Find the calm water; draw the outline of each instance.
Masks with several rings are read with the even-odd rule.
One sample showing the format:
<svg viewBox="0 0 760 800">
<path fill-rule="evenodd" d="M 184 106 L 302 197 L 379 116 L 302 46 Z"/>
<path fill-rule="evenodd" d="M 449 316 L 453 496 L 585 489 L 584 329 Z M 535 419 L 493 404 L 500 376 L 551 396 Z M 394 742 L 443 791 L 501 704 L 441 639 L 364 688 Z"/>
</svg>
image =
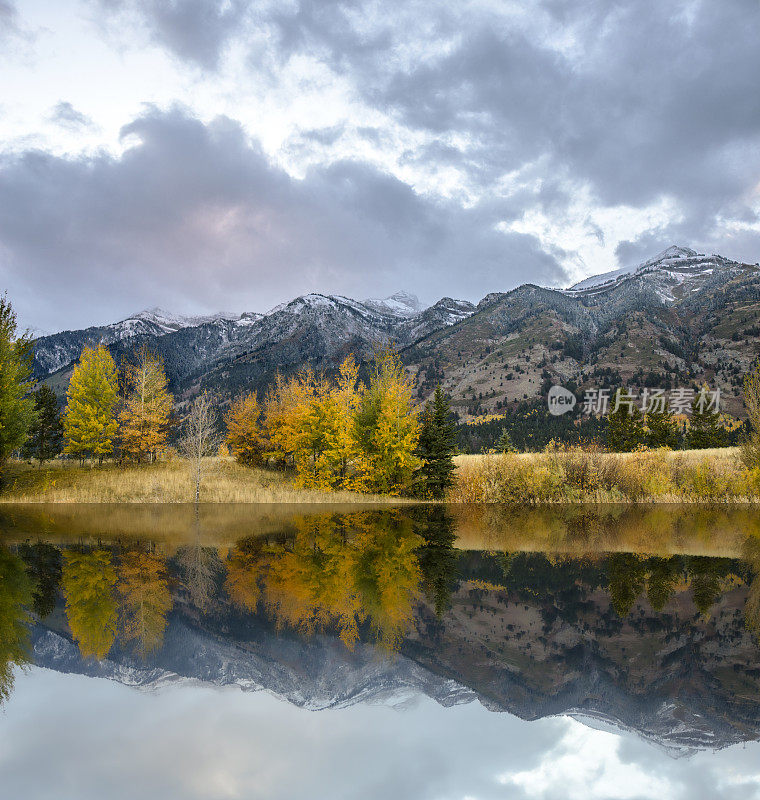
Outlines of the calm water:
<svg viewBox="0 0 760 800">
<path fill-rule="evenodd" d="M 0 508 L 0 787 L 9 798 L 489 798 L 760 797 L 760 515 L 757 511 L 693 508 L 524 509 L 488 508 L 102 507 Z"/>
</svg>

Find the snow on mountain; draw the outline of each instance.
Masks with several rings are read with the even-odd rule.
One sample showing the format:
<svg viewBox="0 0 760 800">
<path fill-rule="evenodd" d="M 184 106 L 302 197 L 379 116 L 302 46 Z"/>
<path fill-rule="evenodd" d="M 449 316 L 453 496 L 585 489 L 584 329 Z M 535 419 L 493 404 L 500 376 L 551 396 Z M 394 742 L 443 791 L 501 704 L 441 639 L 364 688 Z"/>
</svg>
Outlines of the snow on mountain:
<svg viewBox="0 0 760 800">
<path fill-rule="evenodd" d="M 383 658 L 373 646 L 359 643 L 352 654 L 347 654 L 341 642 L 322 636 L 315 636 L 307 641 L 297 642 L 262 632 L 258 641 L 242 643 L 226 641 L 193 628 L 174 618 L 168 626 L 161 651 L 152 655 L 149 663 L 125 653 L 115 646 L 106 660 L 84 659 L 71 640 L 41 626 L 33 628 L 33 659 L 36 666 L 63 672 L 103 678 L 148 691 L 175 684 L 235 686 L 244 691 L 265 691 L 297 706 L 312 710 L 349 707 L 358 703 L 380 704 L 401 709 L 417 696 L 428 696 L 447 707 L 476 700 L 476 693 L 453 680 L 433 674 L 413 661 L 398 655 Z"/>
<path fill-rule="evenodd" d="M 669 304 L 684 298 L 708 285 L 719 272 L 724 278 L 755 267 L 726 259 L 719 255 L 705 255 L 688 248 L 671 246 L 654 257 L 640 264 L 626 267 L 587 278 L 564 290 L 565 294 L 576 297 L 594 295 L 614 289 L 629 281 L 636 280 L 647 284 L 664 303 Z"/>
<path fill-rule="evenodd" d="M 188 327 L 196 327 L 203 324 L 224 320 L 238 322 L 244 317 L 253 316 L 260 319 L 260 314 L 248 314 L 244 315 L 226 312 L 220 312 L 210 315 L 191 316 L 174 314 L 157 307 L 141 311 L 113 326 L 125 326 L 142 322 L 152 324 L 164 329 L 167 333 Z"/>
<path fill-rule="evenodd" d="M 76 331 L 67 331 L 38 339 L 35 344 L 35 374 L 41 378 L 65 367 L 77 359 L 84 345 L 118 345 L 137 337 L 171 337 L 172 346 L 159 348 L 166 357 L 174 346 L 186 352 L 186 357 L 178 359 L 188 369 L 196 369 L 267 347 L 281 347 L 285 341 L 311 342 L 311 358 L 329 357 L 331 352 L 349 344 L 361 355 L 365 345 L 391 340 L 404 345 L 438 328 L 453 324 L 471 313 L 475 309 L 470 303 L 445 298 L 424 311 L 417 297 L 406 292 L 399 292 L 384 299 L 361 302 L 344 296 L 309 293 L 276 306 L 263 315 L 250 312 L 242 314 L 221 313 L 208 316 L 183 316 L 157 308 L 147 309 L 111 325 Z"/>
<path fill-rule="evenodd" d="M 377 310 L 399 316 L 410 317 L 415 316 L 425 309 L 415 294 L 404 291 L 400 291 L 384 298 L 371 298 L 364 301 L 364 305 L 368 306 Z"/>
</svg>

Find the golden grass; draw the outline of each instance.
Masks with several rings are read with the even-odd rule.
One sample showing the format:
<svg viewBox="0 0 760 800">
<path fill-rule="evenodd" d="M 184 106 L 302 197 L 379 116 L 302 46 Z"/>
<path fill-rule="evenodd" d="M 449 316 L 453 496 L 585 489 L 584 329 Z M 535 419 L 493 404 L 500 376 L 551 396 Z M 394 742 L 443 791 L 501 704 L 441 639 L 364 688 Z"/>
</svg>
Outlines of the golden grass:
<svg viewBox="0 0 760 800">
<path fill-rule="evenodd" d="M 5 476 L 5 486 L 0 494 L 0 503 L 192 503 L 194 499 L 194 486 L 188 462 L 178 459 L 151 464 L 133 465 L 106 464 L 81 466 L 71 462 L 53 462 L 40 469 L 25 463 L 11 464 Z M 384 502 L 400 503 L 399 499 L 346 492 L 328 492 L 295 488 L 288 476 L 280 473 L 240 466 L 231 458 L 215 457 L 206 460 L 200 495 L 202 503 L 309 504 L 317 503 L 346 504 Z"/>
<path fill-rule="evenodd" d="M 632 453 L 606 453 L 567 447 L 550 449 L 540 453 L 495 455 L 460 456 L 456 458 L 456 482 L 447 498 L 453 503 L 541 503 L 586 502 L 609 503 L 645 502 L 675 503 L 692 502 L 760 502 L 760 469 L 749 470 L 742 464 L 739 447 L 691 451 L 643 450 Z"/>
</svg>

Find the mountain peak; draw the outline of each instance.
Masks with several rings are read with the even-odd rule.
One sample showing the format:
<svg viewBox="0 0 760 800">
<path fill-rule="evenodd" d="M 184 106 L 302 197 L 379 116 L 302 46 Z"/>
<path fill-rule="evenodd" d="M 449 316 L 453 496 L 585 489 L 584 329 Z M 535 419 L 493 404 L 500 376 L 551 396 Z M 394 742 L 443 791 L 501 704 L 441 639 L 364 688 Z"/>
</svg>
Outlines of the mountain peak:
<svg viewBox="0 0 760 800">
<path fill-rule="evenodd" d="M 645 263 L 652 263 L 663 260 L 679 258 L 688 258 L 697 257 L 699 254 L 695 251 L 689 248 L 672 245 L 664 250 L 648 262 Z"/>
<path fill-rule="evenodd" d="M 567 291 L 571 292 L 602 288 L 610 286 L 620 280 L 645 270 L 649 270 L 654 267 L 661 267 L 665 269 L 679 266 L 677 262 L 692 259 L 707 259 L 708 257 L 689 248 L 672 245 L 653 257 L 642 262 L 588 277 L 570 286 Z"/>
<path fill-rule="evenodd" d="M 424 308 L 415 294 L 402 290 L 383 298 L 370 298 L 364 301 L 364 304 L 378 310 L 400 316 L 413 316 L 419 313 Z"/>
</svg>

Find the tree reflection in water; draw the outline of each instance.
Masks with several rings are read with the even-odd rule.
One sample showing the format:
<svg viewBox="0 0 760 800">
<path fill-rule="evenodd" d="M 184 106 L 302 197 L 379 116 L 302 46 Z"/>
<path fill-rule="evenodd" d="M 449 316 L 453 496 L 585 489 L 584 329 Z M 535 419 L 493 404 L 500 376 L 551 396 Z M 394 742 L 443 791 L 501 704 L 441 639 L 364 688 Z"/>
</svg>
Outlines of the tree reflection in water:
<svg viewBox="0 0 760 800">
<path fill-rule="evenodd" d="M 521 675 L 531 692 L 553 692 L 578 675 L 577 660 L 598 659 L 597 670 L 614 663 L 615 681 L 636 673 L 642 686 L 686 645 L 693 657 L 703 639 L 712 637 L 712 677 L 724 683 L 739 671 L 750 681 L 745 628 L 760 634 L 760 517 L 744 509 L 733 514 L 723 509 L 640 510 L 622 509 L 450 509 L 440 506 L 309 513 L 267 518 L 266 524 L 236 522 L 220 532 L 206 513 L 185 514 L 188 535 L 165 537 L 160 515 L 152 511 L 156 533 L 94 538 L 89 516 L 79 531 L 71 521 L 69 536 L 39 529 L 37 543 L 29 543 L 30 522 L 5 524 L 5 546 L 0 551 L 0 693 L 6 699 L 12 688 L 13 666 L 29 662 L 29 628 L 50 629 L 75 641 L 83 657 L 151 660 L 161 654 L 167 629 L 175 617 L 220 637 L 261 637 L 267 629 L 297 637 L 332 636 L 347 653 L 366 643 L 385 652 L 401 652 L 468 685 L 505 685 L 505 676 Z M 737 629 L 733 610 L 744 619 Z M 222 517 L 227 525 L 233 518 L 228 510 Z"/>
</svg>

